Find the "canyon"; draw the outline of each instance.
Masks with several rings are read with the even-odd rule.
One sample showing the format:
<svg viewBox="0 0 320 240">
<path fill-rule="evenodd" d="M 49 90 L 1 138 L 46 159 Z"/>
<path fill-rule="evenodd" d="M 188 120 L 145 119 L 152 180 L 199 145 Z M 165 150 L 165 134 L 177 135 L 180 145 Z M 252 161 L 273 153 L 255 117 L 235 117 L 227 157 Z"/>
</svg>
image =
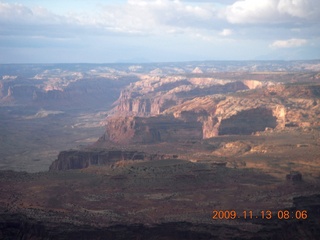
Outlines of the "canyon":
<svg viewBox="0 0 320 240">
<path fill-rule="evenodd" d="M 317 239 L 319 235 L 320 143 L 320 62 L 316 61 L 295 61 L 201 62 L 133 64 L 90 64 L 0 65 L 0 141 L 0 238 L 9 239 L 147 239 Z M 228 211 L 236 211 L 235 219 L 227 216 Z M 268 210 L 272 213 L 267 219 L 265 214 Z"/>
<path fill-rule="evenodd" d="M 134 142 L 144 143 L 186 139 L 187 135 L 199 140 L 222 135 L 249 135 L 267 129 L 283 130 L 289 126 L 319 126 L 319 94 L 320 86 L 316 84 L 305 86 L 291 84 L 287 85 L 267 83 L 260 84 L 250 81 L 256 88 L 243 92 L 245 84 L 236 81 L 230 90 L 230 83 L 223 85 L 212 85 L 219 92 L 215 95 L 206 88 L 202 91 L 198 89 L 196 96 L 192 97 L 193 90 L 187 91 L 184 87 L 184 81 L 180 87 L 175 84 L 172 89 L 168 88 L 157 97 L 157 92 L 153 86 L 150 91 L 154 98 L 148 97 L 148 92 L 143 96 L 143 100 L 131 85 L 131 93 L 122 94 L 117 102 L 116 114 L 108 120 L 105 136 L 103 138 L 117 143 Z M 178 90 L 183 89 L 179 97 L 175 96 Z M 162 99 L 170 99 L 172 106 Z M 221 94 L 222 88 L 226 94 Z"/>
</svg>

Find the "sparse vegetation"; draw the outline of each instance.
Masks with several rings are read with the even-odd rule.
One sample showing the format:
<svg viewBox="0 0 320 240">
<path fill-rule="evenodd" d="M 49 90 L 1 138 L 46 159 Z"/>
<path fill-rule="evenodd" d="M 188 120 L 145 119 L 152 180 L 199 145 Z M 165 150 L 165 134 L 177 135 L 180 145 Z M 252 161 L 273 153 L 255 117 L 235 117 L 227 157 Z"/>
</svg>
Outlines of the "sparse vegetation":
<svg viewBox="0 0 320 240">
<path fill-rule="evenodd" d="M 268 222 L 258 217 L 261 211 L 269 209 L 274 212 L 286 209 L 308 209 L 310 218 L 297 226 L 295 220 L 285 222 L 285 228 L 289 231 L 314 234 L 319 225 L 312 213 L 319 211 L 320 165 L 319 93 L 317 84 L 308 83 L 316 80 L 314 72 L 299 72 L 299 65 L 287 63 L 259 66 L 259 63 L 235 63 L 227 68 L 221 63 L 207 62 L 198 67 L 197 63 L 173 64 L 169 66 L 149 64 L 142 67 L 125 65 L 74 67 L 60 65 L 34 76 L 38 70 L 33 69 L 27 79 L 6 77 L 1 80 L 0 106 L 0 169 L 26 170 L 30 172 L 0 171 L 0 239 L 7 220 L 13 222 L 20 237 L 27 229 L 31 236 L 56 236 L 85 238 L 88 234 L 113 239 L 114 233 L 124 237 L 143 230 L 145 239 L 158 233 L 179 234 L 196 239 L 201 235 L 203 240 L 223 236 L 233 236 L 238 239 L 255 237 L 258 232 L 268 239 L 277 236 L 284 236 L 281 232 L 283 225 L 275 217 Z M 226 211 L 231 209 L 241 214 L 245 211 L 254 211 L 253 219 L 219 219 L 219 222 L 212 219 L 212 210 Z M 118 107 L 110 111 L 112 102 L 101 102 L 101 96 L 110 94 L 110 99 L 116 99 L 121 88 L 128 85 L 117 102 Z M 48 93 L 39 88 L 51 85 L 63 88 Z M 103 133 L 106 129 L 100 125 L 101 120 L 116 131 Z M 36 91 L 31 97 L 43 101 L 44 106 L 29 98 L 30 89 Z M 24 92 L 23 101 L 12 90 Z M 115 121 L 105 120 L 106 115 L 113 115 Z M 104 108 L 91 110 L 97 102 Z M 23 91 L 23 86 L 27 83 L 29 91 Z M 50 171 L 45 171 L 56 158 Z M 99 83 L 103 90 L 92 86 Z M 86 81 L 92 81 L 88 87 L 84 87 Z M 112 84 L 103 85 L 104 81 L 112 81 Z M 33 87 L 32 82 L 36 80 L 39 85 Z M 7 97 L 8 85 L 12 86 Z M 235 92 L 245 87 L 246 91 Z M 112 139 L 108 133 L 114 134 Z"/>
</svg>

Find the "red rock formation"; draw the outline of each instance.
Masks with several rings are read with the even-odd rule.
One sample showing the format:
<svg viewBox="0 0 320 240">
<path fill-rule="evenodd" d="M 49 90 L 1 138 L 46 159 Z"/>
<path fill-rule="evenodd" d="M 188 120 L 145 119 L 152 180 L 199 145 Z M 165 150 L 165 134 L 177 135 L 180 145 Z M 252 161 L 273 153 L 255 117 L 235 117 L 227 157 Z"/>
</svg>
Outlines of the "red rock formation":
<svg viewBox="0 0 320 240">
<path fill-rule="evenodd" d="M 194 121 L 183 121 L 175 118 L 171 116 L 159 116 L 157 117 L 151 117 L 147 118 L 139 117 L 114 117 L 109 119 L 106 128 L 105 139 L 112 142 L 117 143 L 151 143 L 163 141 L 169 142 L 172 141 L 177 141 L 183 139 L 202 139 L 202 132 L 201 123 Z"/>
<path fill-rule="evenodd" d="M 170 155 L 148 154 L 143 152 L 133 151 L 109 150 L 81 150 L 83 151 L 77 150 L 70 150 L 68 151 L 63 151 L 59 153 L 58 158 L 51 165 L 49 169 L 51 171 L 63 170 L 76 169 L 81 169 L 89 167 L 91 165 L 110 165 L 118 161 L 125 160 L 156 160 L 170 158 L 174 157 Z"/>
<path fill-rule="evenodd" d="M 220 135 L 226 135 L 251 134 L 268 129 L 276 129 L 280 130 L 290 126 L 307 127 L 320 125 L 318 117 L 320 102 L 318 98 L 316 98 L 319 86 L 307 86 L 305 90 L 302 86 L 289 86 L 279 85 L 270 87 L 256 91 L 250 91 L 235 95 L 228 95 L 225 97 L 218 95 L 194 98 L 172 107 L 164 111 L 163 114 L 149 118 L 137 117 L 114 117 L 109 120 L 106 132 L 106 139 L 113 142 L 120 143 L 130 143 L 134 142 L 141 143 L 168 141 L 181 141 L 192 138 L 197 139 L 214 137 Z M 281 96 L 289 96 L 285 99 Z"/>
<path fill-rule="evenodd" d="M 254 109 L 244 110 L 226 119 L 222 119 L 218 128 L 218 135 L 249 135 L 258 131 L 263 131 L 267 128 L 273 128 L 277 127 L 277 118 L 273 114 L 271 109 L 265 108 L 252 108 Z"/>
<path fill-rule="evenodd" d="M 120 96 L 116 103 L 117 105 L 114 110 L 117 114 L 129 116 L 154 116 L 162 113 L 169 108 L 181 103 L 187 99 L 191 99 L 195 97 L 204 96 L 214 94 L 233 92 L 248 89 L 248 86 L 242 82 L 238 81 L 219 80 L 208 78 L 192 78 L 188 79 L 181 77 L 151 77 L 149 76 L 142 80 L 132 84 L 124 90 L 122 91 Z"/>
</svg>

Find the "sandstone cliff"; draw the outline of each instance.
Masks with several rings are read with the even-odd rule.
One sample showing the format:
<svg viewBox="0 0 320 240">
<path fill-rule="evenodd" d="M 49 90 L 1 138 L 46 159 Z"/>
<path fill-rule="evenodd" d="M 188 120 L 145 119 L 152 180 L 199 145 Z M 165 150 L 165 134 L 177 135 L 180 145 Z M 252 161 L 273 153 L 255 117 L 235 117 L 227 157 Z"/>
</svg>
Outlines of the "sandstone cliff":
<svg viewBox="0 0 320 240">
<path fill-rule="evenodd" d="M 49 169 L 51 171 L 59 170 L 80 169 L 86 168 L 92 165 L 111 165 L 116 162 L 123 160 L 156 160 L 170 158 L 174 156 L 166 155 L 152 154 L 148 154 L 143 152 L 135 151 L 108 150 L 70 150 L 66 151 L 59 152 L 58 158 L 51 165 Z"/>
<path fill-rule="evenodd" d="M 203 120 L 203 126 L 204 138 L 208 138 L 220 135 L 246 135 L 254 133 L 258 131 L 263 131 L 267 128 L 276 128 L 280 129 L 284 127 L 285 121 L 285 116 L 286 108 L 276 100 L 273 101 L 268 99 L 254 99 L 230 96 L 218 103 L 215 108 L 215 111 L 210 114 L 208 118 Z M 214 123 L 211 119 L 215 119 Z"/>
<path fill-rule="evenodd" d="M 222 135 L 248 135 L 269 129 L 281 130 L 291 126 L 302 127 L 306 127 L 319 126 L 320 101 L 319 97 L 320 89 L 319 85 L 277 85 L 226 95 L 210 95 L 203 97 L 194 97 L 181 103 L 164 110 L 162 113 L 150 118 L 146 117 L 123 117 L 115 116 L 109 119 L 104 138 L 108 141 L 119 143 L 130 143 L 134 142 L 141 143 L 168 141 L 182 141 L 186 139 L 204 139 Z"/>
<path fill-rule="evenodd" d="M 109 118 L 107 123 L 105 135 L 102 139 L 116 143 L 144 143 L 167 142 L 178 141 L 182 139 L 202 139 L 201 123 L 194 121 L 184 121 L 181 119 L 177 119 L 172 116 L 162 116 L 145 118 L 141 117 L 115 117 Z"/>
<path fill-rule="evenodd" d="M 278 129 L 283 129 L 290 126 L 304 127 L 309 126 L 317 126 L 320 124 L 319 113 L 320 110 L 319 105 L 320 101 L 317 94 L 319 86 L 308 87 L 280 85 L 276 87 L 273 86 L 259 91 L 247 92 L 228 96 L 224 98 L 218 97 L 214 97 L 196 98 L 183 104 L 171 108 L 165 113 L 172 113 L 176 118 L 180 118 L 184 116 L 188 113 L 193 119 L 197 117 L 199 121 L 203 123 L 203 138 L 208 138 L 220 135 L 239 134 L 251 134 L 258 131 L 263 131 L 267 128 Z M 199 109 L 204 109 L 207 114 L 199 113 Z"/>
<path fill-rule="evenodd" d="M 189 78 L 181 76 L 167 76 L 163 77 L 157 76 L 143 76 L 140 81 L 131 84 L 126 89 L 122 91 L 120 97 L 116 102 L 116 106 L 114 112 L 119 115 L 134 116 L 154 116 L 162 113 L 167 109 L 181 103 L 186 100 L 196 97 L 214 94 L 222 94 L 230 92 L 234 92 L 251 88 L 261 87 L 264 84 L 253 83 L 249 80 L 245 82 L 237 81 L 225 80 L 210 78 L 193 77 Z"/>
</svg>

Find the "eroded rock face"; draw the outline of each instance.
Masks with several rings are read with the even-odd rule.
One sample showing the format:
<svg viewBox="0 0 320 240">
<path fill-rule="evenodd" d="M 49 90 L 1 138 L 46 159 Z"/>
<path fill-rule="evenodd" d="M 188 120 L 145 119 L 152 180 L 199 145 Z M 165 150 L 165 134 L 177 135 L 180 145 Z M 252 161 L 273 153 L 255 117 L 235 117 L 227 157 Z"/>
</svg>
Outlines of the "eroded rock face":
<svg viewBox="0 0 320 240">
<path fill-rule="evenodd" d="M 12 77 L 10 76 L 0 76 L 0 105 L 21 105 L 62 108 L 62 106 L 75 108 L 82 107 L 102 107 L 100 106 L 111 108 L 111 104 L 118 98 L 122 88 L 130 83 L 138 80 L 137 76 L 129 74 L 105 73 L 101 73 L 98 66 L 90 72 L 86 73 L 83 65 L 75 72 L 68 70 L 56 69 L 50 70 L 45 66 L 39 65 L 36 71 L 30 68 L 25 75 Z M 31 73 L 37 73 L 35 76 Z"/>
<path fill-rule="evenodd" d="M 276 100 L 273 101 L 268 99 L 254 99 L 230 96 L 229 97 L 209 96 L 208 97 L 196 98 L 183 104 L 174 107 L 165 112 L 173 114 L 177 118 L 186 121 L 196 121 L 202 124 L 203 139 L 205 139 L 221 135 L 245 135 L 252 134 L 258 131 L 263 131 L 267 128 L 274 129 L 274 128 L 281 129 L 285 127 L 286 117 L 286 107 Z"/>
<path fill-rule="evenodd" d="M 210 78 L 188 78 L 180 76 L 170 77 L 158 77 L 144 76 L 142 80 L 132 84 L 124 90 L 122 91 L 120 96 L 116 103 L 118 104 L 114 110 L 117 114 L 129 116 L 154 116 L 162 113 L 166 110 L 178 104 L 180 104 L 186 99 L 214 94 L 222 94 L 230 92 L 235 92 L 241 90 L 245 90 L 251 87 L 260 87 L 259 84 L 252 86 L 240 81 L 221 80 Z"/>
<path fill-rule="evenodd" d="M 314 88 L 307 86 L 305 90 L 300 86 L 291 86 L 277 85 L 257 90 L 244 92 L 236 95 L 210 95 L 202 97 L 195 97 L 190 100 L 186 100 L 181 103 L 167 109 L 161 113 L 150 118 L 144 117 L 120 117 L 116 115 L 109 119 L 106 129 L 105 140 L 118 143 L 128 143 L 132 142 L 141 143 L 168 141 L 179 141 L 187 139 L 205 139 L 221 135 L 248 135 L 268 129 L 282 130 L 288 127 L 302 127 L 319 126 L 320 124 L 318 117 L 320 110 L 320 101 L 317 94 L 318 90 L 317 84 Z M 152 103 L 148 104 L 143 105 L 149 107 L 144 110 L 152 111 Z M 282 97 L 287 95 L 287 99 Z M 160 112 L 164 109 L 158 110 L 156 111 Z M 252 83 L 254 86 L 258 83 Z"/>
<path fill-rule="evenodd" d="M 219 128 L 219 135 L 249 135 L 255 132 L 260 131 L 264 131 L 267 127 L 271 128 L 275 128 L 277 125 L 277 118 L 273 114 L 271 109 L 263 108 L 257 108 L 255 109 L 251 109 L 242 111 L 237 114 L 232 116 L 229 118 L 221 120 Z"/>
<path fill-rule="evenodd" d="M 168 158 L 173 157 L 169 155 L 149 154 L 143 152 L 135 151 L 107 150 L 96 151 L 94 150 L 83 151 L 79 150 L 71 150 L 67 151 L 63 151 L 58 154 L 58 159 L 54 161 L 51 165 L 49 169 L 51 171 L 62 170 L 77 169 L 81 169 L 89 167 L 91 165 L 111 165 L 116 162 L 123 160 L 156 160 Z"/>
<path fill-rule="evenodd" d="M 225 110 L 225 114 L 216 114 L 217 111 L 221 111 L 221 108 L 214 108 L 210 111 L 183 111 L 174 114 L 174 117 L 171 115 L 153 117 L 149 118 L 137 117 L 118 117 L 110 118 L 107 124 L 105 138 L 106 139 L 116 143 L 128 143 L 132 142 L 143 143 L 151 143 L 165 141 L 177 141 L 195 139 L 199 140 L 213 137 L 221 135 L 249 135 L 259 131 L 263 131 L 267 128 L 276 128 L 283 125 L 282 112 L 278 113 L 273 109 L 264 107 L 248 109 L 248 105 L 245 110 L 240 108 L 232 115 Z"/>
<path fill-rule="evenodd" d="M 293 126 L 302 127 L 319 126 L 319 120 L 317 116 L 319 111 L 319 98 L 312 93 L 317 92 L 317 85 L 314 90 L 310 85 L 305 91 L 305 95 L 298 94 L 296 98 L 297 89 L 293 86 L 286 87 L 280 84 L 278 87 L 272 87 L 253 92 L 246 92 L 236 96 L 229 96 L 225 97 L 215 96 L 211 96 L 196 98 L 174 107 L 167 110 L 166 113 L 171 113 L 179 119 L 182 115 L 187 116 L 192 116 L 192 119 L 196 118 L 203 123 L 203 138 L 208 138 L 220 135 L 224 135 L 251 134 L 258 131 L 263 131 L 266 129 L 282 129 Z M 301 86 L 298 86 L 299 91 L 302 91 Z M 288 98 L 283 98 L 284 95 L 288 95 Z M 270 92 L 273 92 L 272 97 L 270 96 Z M 205 111 L 205 114 L 200 111 Z"/>
<path fill-rule="evenodd" d="M 120 97 L 117 101 L 118 104 L 115 110 L 118 114 L 126 115 L 131 116 L 129 115 L 140 116 L 150 116 L 159 114 L 166 109 L 175 105 L 179 102 L 178 98 L 174 95 L 162 96 L 164 95 L 156 95 L 152 97 L 148 97 L 141 95 L 137 95 L 137 93 L 133 93 L 129 91 L 122 91 Z"/>
<path fill-rule="evenodd" d="M 107 124 L 104 139 L 116 143 L 152 143 L 164 141 L 169 142 L 174 141 L 178 141 L 182 139 L 202 139 L 202 123 L 195 121 L 184 121 L 180 119 L 177 119 L 172 116 L 160 116 L 156 117 L 151 117 L 147 118 L 139 117 L 118 117 L 110 118 Z"/>
<path fill-rule="evenodd" d="M 286 175 L 286 179 L 287 181 L 296 182 L 301 182 L 302 180 L 302 174 L 300 172 L 296 171 L 291 171 L 290 173 Z"/>
</svg>

